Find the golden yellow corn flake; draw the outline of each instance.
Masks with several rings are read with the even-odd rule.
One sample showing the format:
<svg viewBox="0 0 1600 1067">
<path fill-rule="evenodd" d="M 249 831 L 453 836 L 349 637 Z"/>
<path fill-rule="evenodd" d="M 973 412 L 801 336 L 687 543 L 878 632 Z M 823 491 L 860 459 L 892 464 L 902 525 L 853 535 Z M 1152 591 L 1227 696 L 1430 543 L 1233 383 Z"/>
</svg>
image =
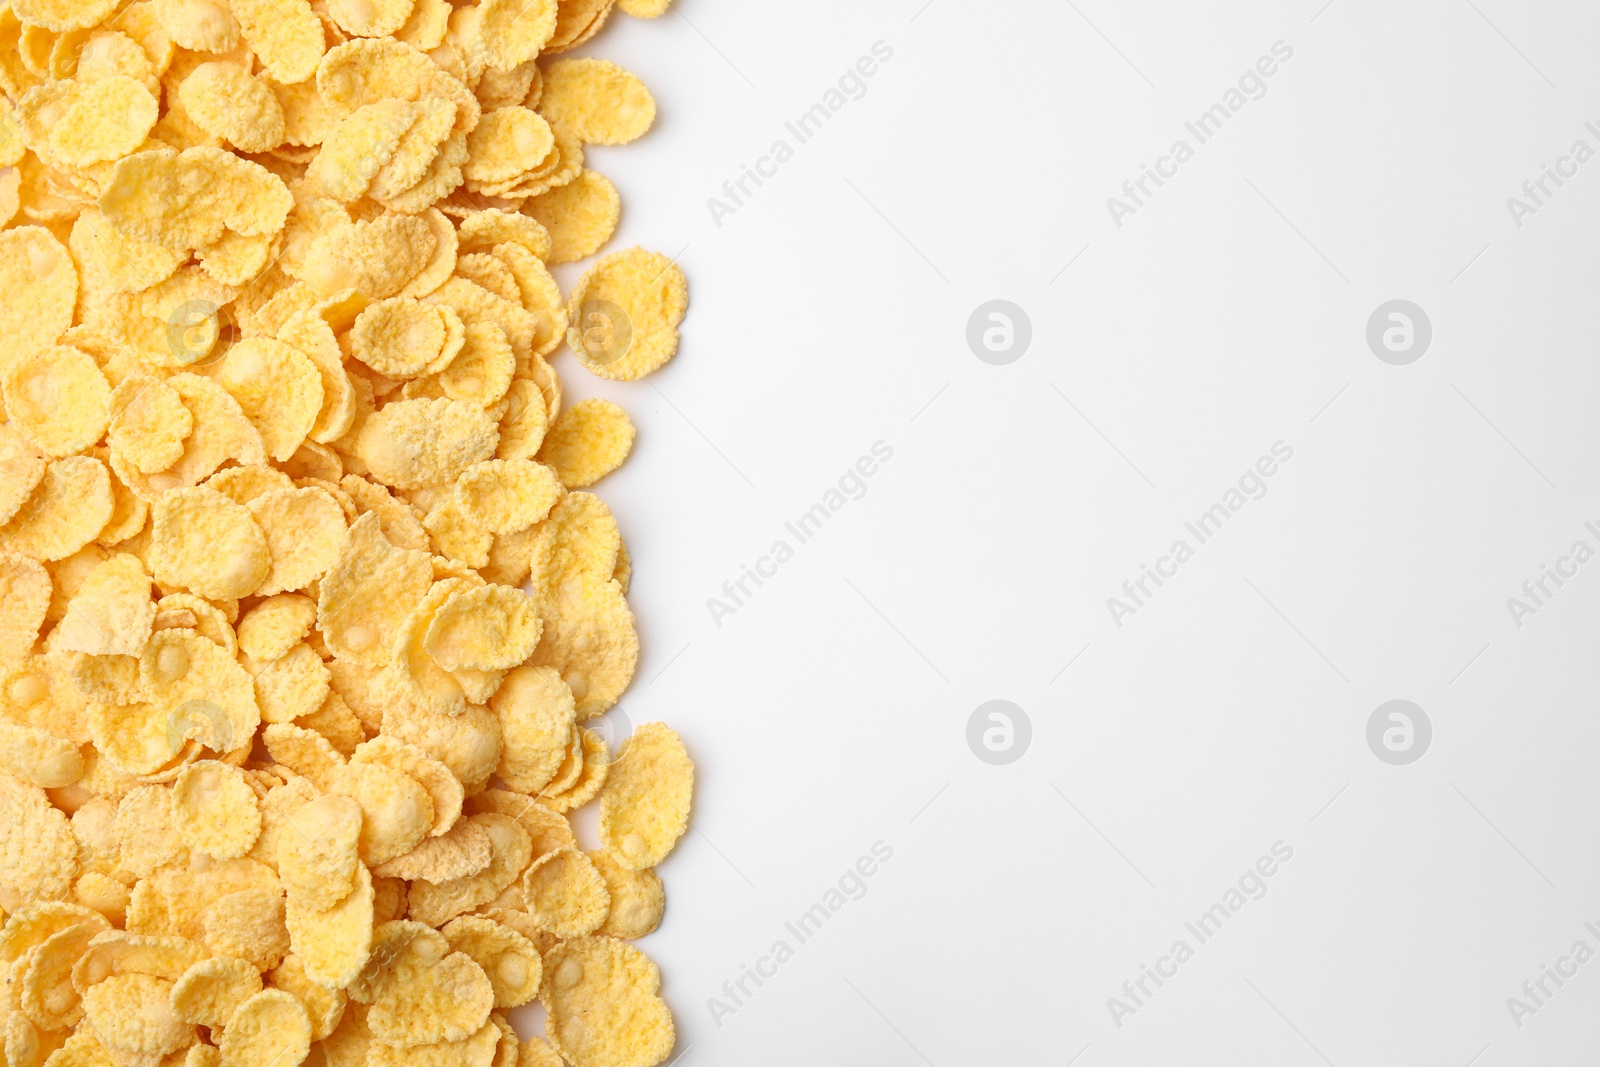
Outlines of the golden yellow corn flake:
<svg viewBox="0 0 1600 1067">
<path fill-rule="evenodd" d="M 489 63 L 495 69 L 506 71 L 538 56 L 556 30 L 557 0 L 484 0 L 480 5 L 482 16 L 480 31 Z"/>
<path fill-rule="evenodd" d="M 193 1025 L 180 1022 L 172 1013 L 170 1003 L 171 981 L 139 973 L 114 975 L 92 986 L 82 998 L 87 1022 L 106 1045 L 125 1053 L 162 1056 L 184 1047 L 195 1039 Z"/>
<path fill-rule="evenodd" d="M 466 468 L 493 455 L 498 439 L 498 428 L 481 407 L 468 402 L 446 399 L 419 399 L 391 402 L 363 422 L 355 450 L 376 480 L 403 490 L 450 483 Z"/>
<path fill-rule="evenodd" d="M 83 451 L 100 439 L 108 424 L 111 389 L 93 359 L 76 348 L 58 345 L 42 348 L 8 365 L 0 379 L 6 412 L 13 426 L 48 457 L 60 457 Z"/>
<path fill-rule="evenodd" d="M 174 983 L 171 998 L 172 1014 L 181 1021 L 219 1029 L 225 1026 L 239 1006 L 263 988 L 261 976 L 257 969 L 247 961 L 236 957 L 211 957 L 192 966 Z"/>
<path fill-rule="evenodd" d="M 365 193 L 381 169 L 392 160 L 405 134 L 419 121 L 421 113 L 415 104 L 405 100 L 388 98 L 360 107 L 344 118 L 324 136 L 318 155 L 307 170 L 307 177 L 325 195 L 344 202 L 357 200 Z"/>
<path fill-rule="evenodd" d="M 671 0 L 617 0 L 618 9 L 633 17 L 648 19 L 660 17 L 670 8 Z"/>
<path fill-rule="evenodd" d="M 356 979 L 368 961 L 373 937 L 373 896 L 372 880 L 365 866 L 359 863 L 355 867 L 356 885 L 339 903 L 324 909 L 313 908 L 289 898 L 286 905 L 286 921 L 294 954 L 299 957 L 307 977 L 328 988 L 343 989 Z"/>
<path fill-rule="evenodd" d="M 423 880 L 437 883 L 470 877 L 485 870 L 491 862 L 493 851 L 490 837 L 483 827 L 471 821 L 458 821 L 441 836 L 425 838 L 409 852 L 374 869 L 378 876 L 412 881 Z"/>
<path fill-rule="evenodd" d="M 579 281 L 568 300 L 568 342 L 580 359 L 594 374 L 614 380 L 635 380 L 663 366 L 676 353 L 679 325 L 687 306 L 687 284 L 679 267 L 666 256 L 636 248 L 602 257 Z"/>
<path fill-rule="evenodd" d="M 665 907 L 665 894 L 660 878 L 652 869 L 632 870 L 622 867 L 605 851 L 597 850 L 586 853 L 606 882 L 610 898 L 610 910 L 598 933 L 626 940 L 633 940 L 651 933 L 659 927 Z"/>
<path fill-rule="evenodd" d="M 485 113 L 467 139 L 469 158 L 463 172 L 468 180 L 489 183 L 511 180 L 533 169 L 548 156 L 554 145 L 554 136 L 548 121 L 538 112 L 516 105 Z"/>
<path fill-rule="evenodd" d="M 540 109 L 553 125 L 564 127 L 585 143 L 614 145 L 627 143 L 643 135 L 654 121 L 656 110 L 655 102 L 649 91 L 637 77 L 611 62 L 594 58 L 559 60 L 545 69 Z"/>
<path fill-rule="evenodd" d="M 323 488 L 276 489 L 250 500 L 248 509 L 265 535 L 272 562 L 271 570 L 256 591 L 260 596 L 303 589 L 324 576 L 343 550 L 347 532 L 344 513 L 336 499 Z"/>
<path fill-rule="evenodd" d="M 194 631 L 175 629 L 154 632 L 140 657 L 138 678 L 151 704 L 169 709 L 169 725 L 177 736 L 195 739 L 219 754 L 248 748 L 261 721 L 250 675 L 239 665 L 232 652 Z"/>
<path fill-rule="evenodd" d="M 586 488 L 620 466 L 631 450 L 635 435 L 635 430 L 625 411 L 613 402 L 590 398 L 563 412 L 550 428 L 544 440 L 540 458 L 552 467 L 563 485 L 569 488 Z"/>
<path fill-rule="evenodd" d="M 298 1064 L 305 1059 L 310 1049 L 311 1025 L 303 1004 L 293 995 L 278 989 L 264 989 L 239 1005 L 223 1030 L 218 1046 L 223 1063 L 231 1067 L 272 1067 L 276 1064 Z"/>
<path fill-rule="evenodd" d="M 0 661 L 15 660 L 25 654 L 36 642 L 50 604 L 52 585 L 49 574 L 41 563 L 24 555 L 0 550 Z"/>
<path fill-rule="evenodd" d="M 184 442 L 194 425 L 193 416 L 177 392 L 162 380 L 143 374 L 136 374 L 124 379 L 112 392 L 109 403 L 110 414 L 108 440 L 113 452 L 140 472 L 150 474 L 168 469 L 183 456 Z"/>
<path fill-rule="evenodd" d="M 542 978 L 542 961 L 537 949 L 521 934 L 487 918 L 476 916 L 464 916 L 451 921 L 441 931 L 454 950 L 470 956 L 489 978 L 494 991 L 494 1007 L 499 1008 L 518 1007 L 531 1001 L 537 994 Z"/>
<path fill-rule="evenodd" d="M 492 901 L 516 881 L 529 863 L 532 848 L 530 835 L 511 816 L 485 812 L 465 817 L 463 821 L 469 821 L 482 827 L 490 838 L 492 854 L 489 866 L 473 875 L 440 883 L 418 881 L 411 884 L 409 914 L 416 920 L 437 926 Z"/>
<path fill-rule="evenodd" d="M 281 593 L 263 599 L 241 617 L 236 629 L 239 649 L 256 662 L 268 663 L 279 659 L 300 643 L 311 631 L 316 619 L 316 602 L 305 595 L 290 593 Z"/>
<path fill-rule="evenodd" d="M 428 836 L 438 836 L 447 832 L 456 822 L 460 814 L 464 797 L 464 790 L 449 768 L 420 748 L 389 736 L 379 736 L 358 746 L 350 759 L 353 764 L 366 763 L 384 767 L 413 780 L 426 791 L 432 804 L 433 821 Z"/>
<path fill-rule="evenodd" d="M 324 50 L 324 31 L 308 0 L 230 0 L 230 9 L 239 23 L 242 36 L 274 81 L 284 85 L 302 82 L 313 77 Z"/>
<path fill-rule="evenodd" d="M 320 1041 L 328 1037 L 338 1025 L 347 1003 L 347 995 L 341 990 L 330 990 L 307 977 L 300 959 L 292 954 L 285 957 L 282 963 L 265 975 L 271 987 L 285 991 L 296 997 L 305 1009 L 310 1020 L 312 1041 Z"/>
<path fill-rule="evenodd" d="M 157 608 L 151 597 L 151 580 L 139 558 L 120 552 L 96 566 L 73 597 L 69 599 L 64 617 L 59 624 L 53 638 L 55 648 L 98 656 L 121 655 L 136 656 L 142 651 L 151 633 Z"/>
<path fill-rule="evenodd" d="M 640 726 L 623 746 L 601 792 L 599 833 L 602 844 L 622 867 L 633 871 L 655 866 L 664 859 L 687 828 L 693 789 L 693 767 L 677 734 L 663 724 L 651 723 Z"/>
<path fill-rule="evenodd" d="M 535 860 L 523 876 L 522 888 L 528 912 L 541 928 L 558 937 L 567 938 L 590 934 L 604 922 L 609 906 L 609 895 L 603 877 L 583 852 L 568 848 L 555 850 Z"/>
<path fill-rule="evenodd" d="M 149 558 L 155 577 L 165 585 L 187 589 L 207 598 L 235 598 L 254 593 L 272 570 L 273 561 L 266 535 L 249 510 L 209 487 L 174 489 L 158 498 L 153 509 Z"/>
<path fill-rule="evenodd" d="M 71 324 L 77 298 L 78 276 L 69 251 L 50 231 L 38 226 L 26 226 L 0 232 L 0 366 L 5 366 L 41 347 L 53 343 Z"/>
<path fill-rule="evenodd" d="M 50 128 L 47 151 L 64 164 L 81 167 L 117 160 L 139 148 L 156 122 L 158 111 L 157 99 L 141 81 L 124 75 L 115 75 L 87 83 L 68 83 L 78 86 L 63 100 L 55 103 L 63 109 L 59 120 Z"/>
<path fill-rule="evenodd" d="M 393 636 L 432 584 L 431 567 L 426 553 L 396 547 L 384 536 L 378 514 L 370 512 L 351 525 L 344 551 L 319 585 L 318 624 L 333 652 L 378 668 L 388 663 L 393 655 Z"/>
<path fill-rule="evenodd" d="M 532 600 L 519 589 L 491 584 L 475 588 L 458 589 L 450 593 L 433 615 L 423 639 L 423 645 L 434 662 L 443 670 L 506 671 L 523 663 L 537 646 L 541 625 Z"/>
<path fill-rule="evenodd" d="M 465 328 L 462 349 L 448 366 L 426 381 L 446 398 L 475 403 L 487 409 L 505 397 L 515 381 L 516 359 L 503 331 L 495 323 L 477 322 Z M 504 445 L 504 429 L 502 425 L 502 449 Z"/>
<path fill-rule="evenodd" d="M 328 909 L 339 903 L 357 888 L 358 845 L 363 811 L 351 797 L 329 793 L 303 805 L 289 815 L 287 821 L 288 831 L 278 838 L 276 863 L 291 903 L 316 911 Z"/>
<path fill-rule="evenodd" d="M 530 214 L 519 214 L 492 208 L 466 215 L 461 221 L 459 229 L 459 241 L 462 251 L 484 251 L 509 241 L 520 244 L 536 257 L 546 260 L 552 253 L 552 238 L 539 219 Z"/>
<path fill-rule="evenodd" d="M 268 455 L 279 463 L 291 458 L 309 433 L 322 407 L 322 376 L 308 356 L 283 342 L 268 338 L 249 338 L 233 346 L 217 367 L 216 378 L 240 406 L 260 434 Z"/>
<path fill-rule="evenodd" d="M 620 197 L 614 185 L 598 172 L 585 169 L 572 182 L 544 193 L 530 200 L 524 210 L 540 222 L 549 234 L 552 245 L 547 261 L 552 264 L 573 262 L 597 252 L 612 236 L 620 218 Z"/>
<path fill-rule="evenodd" d="M 375 371 L 392 378 L 408 378 L 426 373 L 443 359 L 450 336 L 449 324 L 440 308 L 407 298 L 392 298 L 372 304 L 357 319 L 349 334 L 350 354 Z M 449 358 L 459 351 L 465 333 L 463 332 Z"/>
<path fill-rule="evenodd" d="M 667 1058 L 676 1037 L 671 1014 L 659 995 L 659 970 L 641 951 L 614 938 L 596 936 L 570 939 L 553 947 L 544 957 L 544 976 L 539 999 L 548 1007 L 546 1034 L 552 1046 L 569 1062 L 581 1065 L 655 1064 Z"/>
<path fill-rule="evenodd" d="M 0 548 L 47 562 L 68 558 L 91 542 L 111 519 L 115 503 L 110 486 L 110 476 L 104 464 L 91 456 L 67 456 L 49 463 L 42 478 L 12 518 L 0 528 Z"/>
</svg>

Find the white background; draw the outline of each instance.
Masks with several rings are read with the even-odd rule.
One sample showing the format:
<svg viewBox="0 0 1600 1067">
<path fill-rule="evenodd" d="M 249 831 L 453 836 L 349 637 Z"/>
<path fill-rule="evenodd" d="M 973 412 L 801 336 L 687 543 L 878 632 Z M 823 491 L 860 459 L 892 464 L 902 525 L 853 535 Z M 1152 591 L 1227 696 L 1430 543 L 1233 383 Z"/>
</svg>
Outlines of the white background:
<svg viewBox="0 0 1600 1067">
<path fill-rule="evenodd" d="M 860 1063 L 1530 1065 L 1593 1063 L 1600 1006 L 1600 960 L 1593 960 L 1518 1028 L 1505 1002 L 1600 922 L 1596 697 L 1600 562 L 1592 563 L 1518 629 L 1505 602 L 1600 519 L 1594 334 L 1600 159 L 1517 228 L 1505 202 L 1600 120 L 1600 11 L 1588 4 L 1499 0 L 1112 3 L 1108 0 L 817 0 L 806 5 L 683 0 L 660 21 L 614 20 L 586 52 L 618 60 L 653 88 L 660 118 L 645 140 L 588 156 L 622 191 L 625 218 L 612 249 L 640 243 L 681 259 L 692 295 L 678 359 L 639 384 L 597 383 L 567 353 L 557 361 L 570 393 L 617 399 L 640 429 L 630 463 L 600 484 L 633 554 L 643 659 L 616 718 L 674 724 L 698 763 L 693 827 L 666 865 L 667 921 L 641 945 L 661 966 L 683 1065 Z M 1281 439 L 1294 457 L 1136 616 L 1115 627 L 1105 603 Z M 1294 55 L 1145 208 L 1115 227 L 1105 201 L 1158 156 L 1280 39 Z M 894 449 L 867 489 L 719 628 L 706 603 L 760 556 L 878 440 Z M 1294 858 L 1120 1028 L 1106 1005 L 1198 917 L 1280 839 Z M 706 202 L 754 162 L 878 40 L 894 57 L 744 205 L 717 226 Z M 1368 315 L 1395 297 L 1417 302 L 1433 321 L 1433 346 L 1409 367 L 1380 363 L 1364 340 Z M 980 362 L 964 339 L 970 313 L 995 297 L 1018 303 L 1032 320 L 1032 347 L 1009 367 Z M 1032 746 L 1011 766 L 985 765 L 966 746 L 968 715 L 996 697 L 1016 702 L 1032 720 Z M 1394 697 L 1425 708 L 1435 737 L 1419 763 L 1387 766 L 1366 746 L 1367 717 Z M 894 856 L 806 945 L 784 929 L 879 840 Z M 796 954 L 729 1016 L 707 1004 L 782 937 Z"/>
</svg>

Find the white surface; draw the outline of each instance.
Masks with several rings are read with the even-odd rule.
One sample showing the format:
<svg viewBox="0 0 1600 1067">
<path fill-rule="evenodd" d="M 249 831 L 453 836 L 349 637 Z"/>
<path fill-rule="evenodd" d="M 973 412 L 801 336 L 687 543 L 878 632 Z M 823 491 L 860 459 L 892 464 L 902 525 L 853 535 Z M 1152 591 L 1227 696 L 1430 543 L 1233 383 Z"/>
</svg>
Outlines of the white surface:
<svg viewBox="0 0 1600 1067">
<path fill-rule="evenodd" d="M 880 1063 L 1468 1065 L 1577 1063 L 1593 1056 L 1600 958 L 1516 1026 L 1505 1002 L 1580 939 L 1600 952 L 1600 868 L 1595 843 L 1600 562 L 1588 566 L 1518 630 L 1505 602 L 1600 518 L 1593 318 L 1600 159 L 1517 229 L 1505 201 L 1600 119 L 1600 14 L 1590 4 L 1472 0 L 1144 3 L 947 0 L 787 5 L 685 0 L 661 21 L 616 20 L 587 50 L 636 70 L 657 94 L 661 118 L 645 141 L 590 154 L 624 196 L 618 241 L 681 254 L 693 300 L 679 357 L 665 372 L 631 386 L 597 382 L 561 356 L 570 393 L 617 398 L 640 427 L 634 458 L 597 489 L 614 507 L 631 550 L 644 655 L 622 714 L 679 728 L 699 766 L 694 829 L 666 865 L 667 923 L 642 945 L 660 963 L 685 1065 Z M 1253 500 L 1120 630 L 1104 603 L 1280 439 L 1295 453 Z M 1281 39 L 1295 51 L 1251 102 L 1120 230 L 1104 204 Z M 706 605 L 879 440 L 894 458 L 739 611 L 716 626 Z M 738 213 L 715 224 L 706 205 L 879 40 L 894 56 Z M 968 314 L 993 297 L 1017 302 L 1032 317 L 1033 347 L 1009 367 L 980 363 L 964 341 Z M 1431 751 L 1410 767 L 1380 763 L 1364 740 L 1368 715 L 1392 697 L 1419 703 L 1435 727 Z M 1009 767 L 980 763 L 964 740 L 972 709 L 994 697 L 1015 701 L 1032 718 L 1032 747 Z M 1368 314 L 1394 297 L 1426 308 L 1435 340 L 1419 363 L 1390 367 L 1366 348 Z M 784 929 L 880 839 L 894 857 L 805 945 Z M 1294 855 L 1208 945 L 1184 930 L 1280 839 Z M 1182 937 L 1197 954 L 1118 1028 L 1106 1002 Z M 796 953 L 735 1013 L 715 1021 L 707 1001 L 782 938 Z"/>
</svg>

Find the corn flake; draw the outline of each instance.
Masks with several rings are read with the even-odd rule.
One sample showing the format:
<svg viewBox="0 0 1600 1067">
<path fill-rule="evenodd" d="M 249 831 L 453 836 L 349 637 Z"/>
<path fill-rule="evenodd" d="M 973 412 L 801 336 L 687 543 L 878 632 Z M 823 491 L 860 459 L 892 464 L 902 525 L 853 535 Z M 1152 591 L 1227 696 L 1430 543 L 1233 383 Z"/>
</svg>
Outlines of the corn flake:
<svg viewBox="0 0 1600 1067">
<path fill-rule="evenodd" d="M 614 938 L 597 936 L 570 939 L 554 947 L 544 956 L 544 977 L 539 999 L 548 1006 L 547 1040 L 570 1063 L 589 1065 L 654 1064 L 664 1060 L 674 1045 L 675 1033 L 670 1011 L 658 995 L 660 971 L 642 952 Z"/>
<path fill-rule="evenodd" d="M 157 500 L 153 511 L 150 562 L 157 580 L 168 586 L 187 589 L 207 598 L 235 598 L 255 592 L 273 569 L 273 561 L 267 537 L 248 509 L 207 486 L 170 490 Z"/>
<path fill-rule="evenodd" d="M 211 957 L 193 965 L 174 984 L 171 995 L 173 1015 L 181 1021 L 220 1029 L 226 1025 L 238 1007 L 263 988 L 260 973 L 248 961 L 235 957 Z"/>
<path fill-rule="evenodd" d="M 667 257 L 635 248 L 602 257 L 580 280 L 568 300 L 568 342 L 585 366 L 598 376 L 614 380 L 635 380 L 663 366 L 676 353 L 679 325 L 687 307 L 687 284 L 679 267 Z"/>
</svg>

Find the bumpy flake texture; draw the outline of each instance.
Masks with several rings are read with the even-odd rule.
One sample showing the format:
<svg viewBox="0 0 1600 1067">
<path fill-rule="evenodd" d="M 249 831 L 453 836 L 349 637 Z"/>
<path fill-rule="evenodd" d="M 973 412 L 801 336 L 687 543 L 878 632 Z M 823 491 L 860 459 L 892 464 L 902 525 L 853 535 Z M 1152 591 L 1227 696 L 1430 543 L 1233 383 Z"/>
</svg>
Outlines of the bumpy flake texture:
<svg viewBox="0 0 1600 1067">
<path fill-rule="evenodd" d="M 640 651 L 626 595 L 632 567 L 609 509 L 588 488 L 628 458 L 634 429 L 623 409 L 602 400 L 563 405 L 563 342 L 599 376 L 631 381 L 673 357 L 687 300 L 683 276 L 668 259 L 636 249 L 603 257 L 622 212 L 618 187 L 584 165 L 584 144 L 624 144 L 651 129 L 656 103 L 638 79 L 601 59 L 560 59 L 604 28 L 615 0 L 0 0 L 0 955 L 4 1067 L 557 1067 L 651 1067 L 673 1047 L 652 964 L 618 942 L 656 929 L 665 901 L 654 867 L 683 831 L 693 774 L 677 738 L 643 727 L 615 764 L 601 731 L 582 726 L 623 697 Z M 551 1038 L 521 1040 L 501 1012 L 545 1000 Z M 600 798 L 601 851 L 578 851 L 575 811 Z M 602 254 L 568 295 L 550 267 Z M 658 15 L 662 0 L 628 0 L 623 10 Z"/>
</svg>

